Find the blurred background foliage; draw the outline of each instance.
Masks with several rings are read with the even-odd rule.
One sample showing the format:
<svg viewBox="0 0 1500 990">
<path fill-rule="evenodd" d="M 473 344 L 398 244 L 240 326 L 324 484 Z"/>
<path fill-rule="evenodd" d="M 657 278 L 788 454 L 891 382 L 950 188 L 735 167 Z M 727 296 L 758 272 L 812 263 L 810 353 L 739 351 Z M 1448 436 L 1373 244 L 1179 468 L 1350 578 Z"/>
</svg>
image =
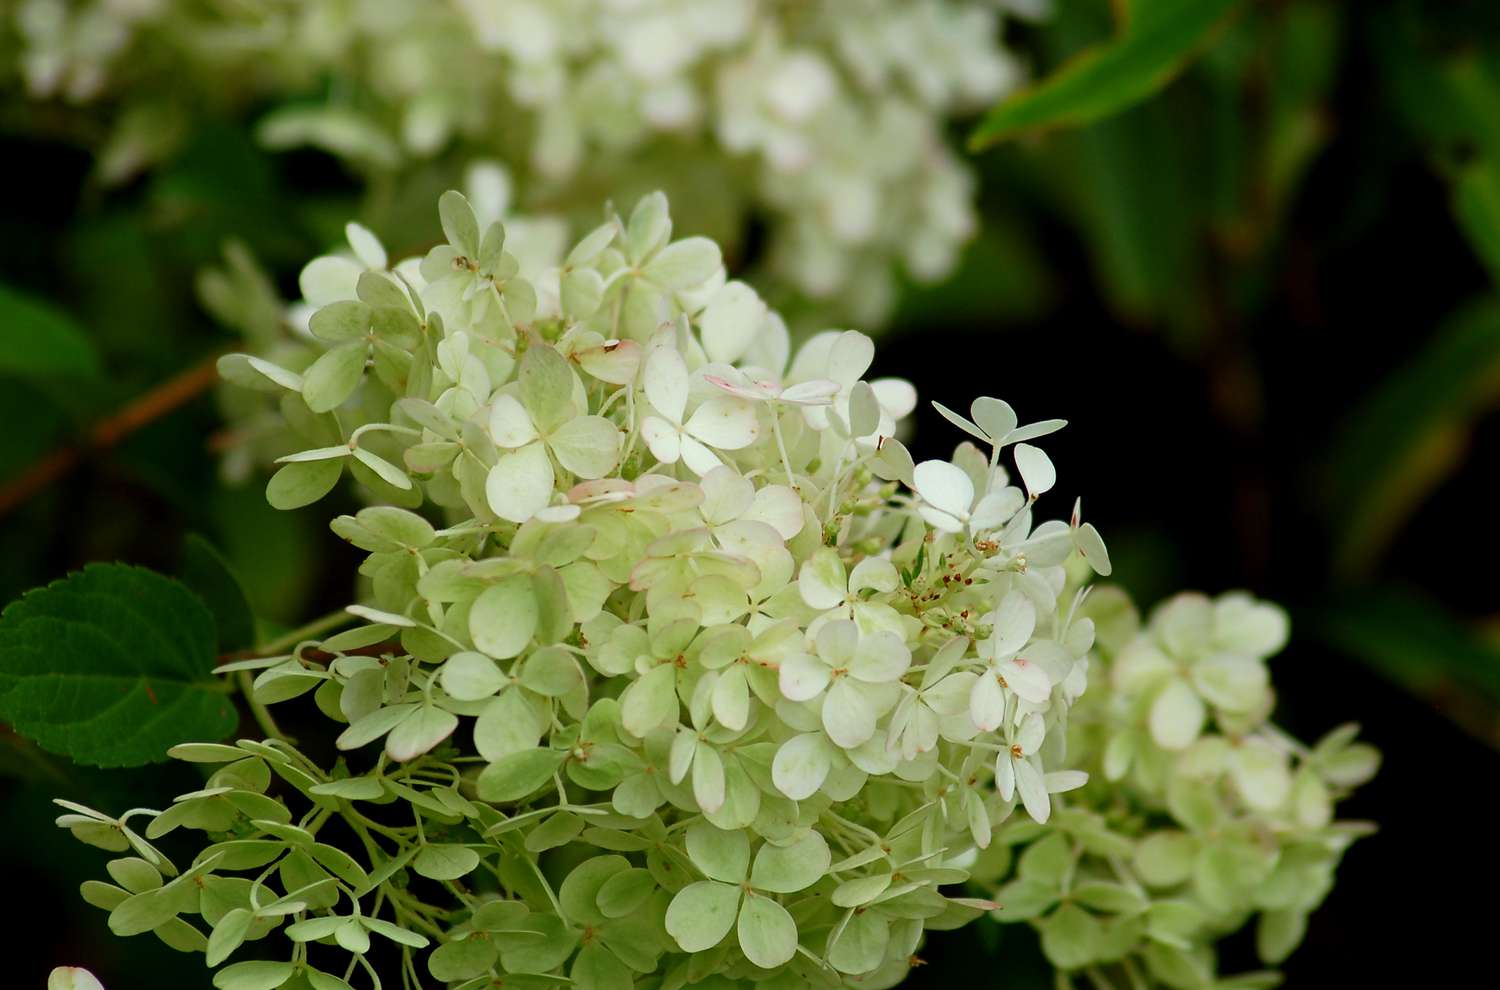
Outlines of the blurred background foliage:
<svg viewBox="0 0 1500 990">
<path fill-rule="evenodd" d="M 1293 610 L 1294 643 L 1275 666 L 1282 723 L 1304 739 L 1354 717 L 1388 756 L 1384 772 L 1349 807 L 1384 830 L 1352 852 L 1303 949 L 1285 966 L 1290 985 L 1394 985 L 1395 973 L 1432 959 L 1365 951 L 1383 940 L 1436 953 L 1456 974 L 1483 954 L 1479 923 L 1441 907 L 1454 888 L 1483 889 L 1500 873 L 1478 794 L 1500 769 L 1500 597 L 1487 566 L 1500 550 L 1495 516 L 1500 421 L 1500 6 L 1486 0 L 1260 0 L 1060 0 L 1049 19 L 1008 29 L 1040 83 L 996 108 L 974 131 L 982 225 L 956 276 L 939 286 L 907 286 L 874 370 L 911 378 L 926 397 L 1001 394 L 1029 417 L 1070 416 L 1055 453 L 1109 540 L 1117 577 L 1144 603 L 1183 587 L 1247 587 Z M 169 110 L 181 124 L 169 155 L 137 172 L 108 157 L 94 112 L 25 101 L 7 77 L 0 145 L 10 175 L 0 216 L 0 600 L 97 559 L 121 559 L 175 571 L 186 533 L 206 534 L 238 569 L 256 612 L 269 624 L 290 624 L 343 602 L 356 556 L 320 527 L 325 509 L 280 514 L 266 507 L 259 483 L 222 484 L 217 456 L 226 443 L 206 370 L 239 336 L 204 307 L 229 280 L 264 280 L 291 298 L 299 265 L 337 240 L 345 217 L 360 216 L 400 255 L 437 234 L 431 202 L 459 173 L 448 160 L 405 170 L 348 165 L 319 150 L 267 151 L 255 138 L 264 107 L 251 88 L 173 92 Z M 152 985 L 200 986 L 203 971 L 140 939 L 118 943 L 72 892 L 91 867 L 50 823 L 49 796 L 87 794 L 95 807 L 137 804 L 187 788 L 162 770 L 107 774 L 67 765 L 6 734 L 0 799 L 6 878 L 47 921 L 44 957 L 24 977 L 66 959 L 146 959 Z M 936 938 L 915 981 L 936 986 L 1004 964 L 1008 986 L 1049 986 L 1051 978 L 1023 926 L 984 926 Z M 934 455 L 953 438 L 930 410 L 918 413 L 916 453 Z"/>
</svg>

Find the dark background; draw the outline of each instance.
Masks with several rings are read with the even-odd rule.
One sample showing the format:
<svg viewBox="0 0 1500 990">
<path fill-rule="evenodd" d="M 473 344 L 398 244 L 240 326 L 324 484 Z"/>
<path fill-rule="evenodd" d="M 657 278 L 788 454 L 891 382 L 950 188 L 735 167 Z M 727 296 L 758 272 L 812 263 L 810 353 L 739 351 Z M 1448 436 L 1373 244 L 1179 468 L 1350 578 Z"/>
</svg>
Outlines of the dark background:
<svg viewBox="0 0 1500 990">
<path fill-rule="evenodd" d="M 949 284 L 909 288 L 895 325 L 879 339 L 875 373 L 909 377 L 923 396 L 959 406 L 981 393 L 1006 398 L 1026 420 L 1064 415 L 1071 425 L 1047 445 L 1059 468 L 1058 499 L 1078 493 L 1109 542 L 1117 578 L 1145 603 L 1182 588 L 1248 588 L 1292 611 L 1293 642 L 1272 664 L 1281 725 L 1305 740 L 1354 719 L 1386 756 L 1381 773 L 1340 810 L 1380 824 L 1380 833 L 1353 846 L 1303 946 L 1284 967 L 1289 986 L 1395 986 L 1409 976 L 1454 975 L 1457 985 L 1491 985 L 1487 896 L 1500 881 L 1490 790 L 1500 777 L 1500 603 L 1494 571 L 1500 439 L 1500 303 L 1495 294 L 1500 207 L 1486 213 L 1484 190 L 1500 162 L 1500 16 L 1491 3 L 1249 4 L 1185 76 L 1151 101 L 1102 123 L 999 147 L 978 157 L 984 230 Z M 75 443 L 93 421 L 236 342 L 196 304 L 191 279 L 231 237 L 245 241 L 290 295 L 299 265 L 333 241 L 334 221 L 362 210 L 362 178 L 316 152 L 267 155 L 248 136 L 255 105 L 205 123 L 175 158 L 120 189 L 91 183 L 89 145 L 64 117 L 45 130 L 11 104 L 0 115 L 0 156 L 10 175 L 0 194 L 0 283 L 50 301 L 87 330 L 105 357 L 105 375 L 89 384 L 8 381 L 0 392 L 0 492 L 40 456 Z M 236 564 L 262 617 L 288 625 L 345 602 L 356 556 L 321 527 L 331 505 L 281 515 L 264 506 L 259 484 L 224 486 L 208 443 L 221 421 L 207 392 L 106 450 L 85 452 L 76 468 L 0 518 L 0 601 L 93 560 L 122 559 L 172 571 L 186 533 L 205 533 Z M 51 965 L 77 961 L 119 974 L 130 959 L 139 986 L 207 986 L 201 971 L 145 937 L 119 942 L 74 891 L 106 858 L 53 828 L 48 798 L 61 793 L 109 809 L 156 802 L 196 785 L 173 767 L 103 773 L 45 757 L 9 735 L 0 749 L 0 859 L 17 917 L 3 935 L 18 986 L 38 986 Z M 911 985 L 1049 986 L 1028 929 L 982 926 L 933 938 Z M 1084 5 L 1050 25 L 1012 32 L 1042 71 L 1107 31 L 1105 11 Z M 925 405 L 916 416 L 917 457 L 943 455 L 956 433 Z M 1251 945 L 1239 938 L 1225 945 L 1225 973 L 1254 967 Z M 386 239 L 395 250 L 417 247 L 433 230 Z M 753 237 L 737 261 L 754 268 Z"/>
</svg>

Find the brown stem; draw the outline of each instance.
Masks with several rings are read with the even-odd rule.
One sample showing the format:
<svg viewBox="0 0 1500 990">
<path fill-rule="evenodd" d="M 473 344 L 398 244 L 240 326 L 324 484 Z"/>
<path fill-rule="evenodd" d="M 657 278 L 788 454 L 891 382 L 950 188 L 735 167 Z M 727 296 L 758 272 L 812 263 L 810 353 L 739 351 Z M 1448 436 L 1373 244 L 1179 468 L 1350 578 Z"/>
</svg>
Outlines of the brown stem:
<svg viewBox="0 0 1500 990">
<path fill-rule="evenodd" d="M 7 514 L 72 471 L 86 455 L 109 449 L 136 431 L 173 411 L 209 389 L 218 379 L 216 354 L 160 384 L 111 415 L 95 424 L 80 443 L 52 451 L 0 487 L 0 517 Z"/>
</svg>

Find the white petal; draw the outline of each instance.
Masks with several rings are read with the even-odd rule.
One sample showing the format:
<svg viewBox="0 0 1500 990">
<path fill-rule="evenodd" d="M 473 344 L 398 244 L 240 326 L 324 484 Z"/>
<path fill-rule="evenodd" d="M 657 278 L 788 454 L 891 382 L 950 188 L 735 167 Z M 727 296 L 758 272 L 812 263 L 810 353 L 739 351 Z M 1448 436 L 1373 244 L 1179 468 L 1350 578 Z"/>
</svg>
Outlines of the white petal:
<svg viewBox="0 0 1500 990">
<path fill-rule="evenodd" d="M 1080 788 L 1086 785 L 1089 779 L 1088 772 L 1074 770 L 1047 772 L 1043 778 L 1046 789 L 1049 794 L 1063 793 Z"/>
<path fill-rule="evenodd" d="M 962 469 L 946 461 L 929 460 L 916 465 L 913 475 L 916 492 L 929 504 L 947 515 L 962 519 L 966 519 L 974 497 L 973 482 Z"/>
<path fill-rule="evenodd" d="M 830 682 L 830 667 L 819 658 L 806 654 L 795 654 L 781 661 L 778 678 L 781 694 L 793 701 L 807 701 L 819 695 Z"/>
<path fill-rule="evenodd" d="M 1019 697 L 1034 704 L 1040 704 L 1048 700 L 1051 690 L 1051 679 L 1043 668 L 1022 658 L 997 663 L 997 669 L 1004 678 L 1007 686 Z"/>
<path fill-rule="evenodd" d="M 917 391 L 911 383 L 902 378 L 881 378 L 869 382 L 883 411 L 894 420 L 900 420 L 911 414 L 915 409 L 918 399 Z"/>
<path fill-rule="evenodd" d="M 938 510 L 927 504 L 919 504 L 917 508 L 920 515 L 927 523 L 939 531 L 954 533 L 962 532 L 965 524 L 963 520 L 948 513 Z"/>
<path fill-rule="evenodd" d="M 755 491 L 752 483 L 727 466 L 721 466 L 706 473 L 700 483 L 705 498 L 699 509 L 705 521 L 713 527 L 741 518 L 750 507 L 755 497 Z"/>
<path fill-rule="evenodd" d="M 843 331 L 834 341 L 829 353 L 826 377 L 848 387 L 861 378 L 872 362 L 874 355 L 874 345 L 869 337 L 857 331 Z"/>
<path fill-rule="evenodd" d="M 1035 605 L 1027 595 L 1020 591 L 1011 591 L 1003 599 L 991 618 L 993 626 L 992 637 L 985 644 L 989 655 L 995 657 L 1012 656 L 1023 648 L 1034 632 L 1037 618 Z"/>
<path fill-rule="evenodd" d="M 803 800 L 817 792 L 826 778 L 831 767 L 831 754 L 827 743 L 821 733 L 806 733 L 792 738 L 782 745 L 773 760 L 772 771 L 773 783 L 785 796 L 793 800 Z"/>
<path fill-rule="evenodd" d="M 724 805 L 725 795 L 725 776 L 722 760 L 718 752 L 707 744 L 699 746 L 694 758 L 692 769 L 692 787 L 695 799 L 703 811 L 709 813 L 717 812 Z"/>
<path fill-rule="evenodd" d="M 1020 728 L 1015 738 L 1015 744 L 1021 747 L 1023 753 L 1029 756 L 1038 752 L 1045 738 L 1045 725 L 1043 719 L 1038 713 L 1033 712 L 1028 714 L 1022 719 Z"/>
<path fill-rule="evenodd" d="M 780 401 L 791 404 L 808 406 L 829 404 L 841 389 L 838 383 L 828 379 L 813 379 L 789 386 L 782 391 L 779 396 Z"/>
<path fill-rule="evenodd" d="M 817 551 L 802 565 L 798 578 L 799 591 L 804 602 L 814 609 L 831 609 L 843 603 L 847 592 L 847 580 L 842 563 L 836 551 L 830 548 L 822 548 Z"/>
<path fill-rule="evenodd" d="M 851 662 L 858 647 L 860 634 L 857 624 L 851 620 L 835 620 L 826 623 L 818 630 L 816 644 L 819 657 L 831 667 L 845 667 Z"/>
<path fill-rule="evenodd" d="M 669 420 L 679 423 L 686 408 L 689 389 L 689 380 L 686 365 L 680 353 L 668 345 L 653 348 L 646 359 L 643 372 L 643 382 L 647 398 L 655 409 Z"/>
<path fill-rule="evenodd" d="M 834 743 L 845 749 L 852 749 L 868 741 L 874 734 L 876 723 L 875 713 L 870 702 L 849 677 L 843 677 L 835 681 L 828 691 L 824 701 L 822 714 L 823 726 L 829 737 Z"/>
<path fill-rule="evenodd" d="M 1018 489 L 1010 486 L 997 491 L 992 492 L 984 496 L 975 507 L 970 525 L 975 532 L 998 529 L 1002 526 L 1024 506 L 1025 500 Z"/>
<path fill-rule="evenodd" d="M 710 449 L 690 436 L 682 435 L 679 439 L 681 447 L 681 454 L 683 462 L 697 475 L 701 476 L 724 463 Z"/>
<path fill-rule="evenodd" d="M 529 415 L 518 399 L 509 394 L 502 393 L 496 396 L 492 404 L 489 425 L 491 437 L 499 447 L 511 449 L 521 447 L 537 439 L 538 435 Z"/>
<path fill-rule="evenodd" d="M 367 268 L 381 270 L 385 269 L 388 263 L 387 254 L 377 237 L 366 227 L 351 221 L 345 227 L 346 238 L 359 261 Z"/>
<path fill-rule="evenodd" d="M 314 307 L 321 307 L 336 301 L 357 298 L 356 285 L 363 268 L 348 258 L 336 256 L 324 256 L 315 259 L 303 268 L 299 276 L 299 287 L 305 300 Z"/>
<path fill-rule="evenodd" d="M 768 308 L 752 288 L 740 281 L 731 281 L 719 289 L 709 300 L 699 319 L 704 349 L 710 360 L 715 362 L 734 363 L 745 353 L 766 318 Z"/>
<path fill-rule="evenodd" d="M 1039 448 L 1023 443 L 1014 447 L 1014 455 L 1018 470 L 1026 486 L 1029 496 L 1034 499 L 1052 488 L 1056 481 L 1056 471 L 1049 457 Z"/>
<path fill-rule="evenodd" d="M 1005 699 L 1002 687 L 994 674 L 987 672 L 979 676 L 970 695 L 970 718 L 979 729 L 986 732 L 993 731 L 1004 721 L 1005 709 Z"/>
<path fill-rule="evenodd" d="M 537 442 L 502 456 L 489 473 L 486 483 L 486 496 L 490 509 L 502 518 L 517 523 L 526 521 L 550 502 L 555 479 L 549 456 L 541 443 Z"/>
<path fill-rule="evenodd" d="M 786 540 L 790 540 L 801 531 L 805 521 L 800 496 L 790 488 L 782 485 L 768 485 L 755 493 L 752 505 L 744 514 L 745 519 L 760 521 L 769 524 Z"/>
<path fill-rule="evenodd" d="M 1016 427 L 1018 419 L 1012 407 L 1004 401 L 988 397 L 980 397 L 971 404 L 970 414 L 974 422 L 994 441 L 1003 441 Z"/>
<path fill-rule="evenodd" d="M 910 666 L 911 653 L 900 637 L 888 632 L 877 632 L 864 635 L 861 639 L 849 668 L 851 676 L 863 681 L 873 683 L 887 683 L 899 679 Z"/>
<path fill-rule="evenodd" d="M 648 416 L 641 421 L 640 433 L 652 455 L 665 464 L 677 463 L 681 455 L 681 438 L 677 427 L 658 417 Z"/>
<path fill-rule="evenodd" d="M 1039 824 L 1046 823 L 1050 815 L 1050 800 L 1041 773 L 1030 759 L 1013 761 L 1016 777 L 1016 786 L 1028 814 Z"/>
<path fill-rule="evenodd" d="M 760 431 L 754 406 L 743 401 L 728 397 L 709 399 L 697 408 L 685 425 L 685 432 L 708 445 L 723 450 L 737 450 L 748 446 L 756 440 Z"/>
<path fill-rule="evenodd" d="M 1002 750 L 997 756 L 995 768 L 995 783 L 996 789 L 1002 799 L 1008 801 L 1013 797 L 1015 786 L 1015 775 L 1014 762 L 1008 750 Z"/>
</svg>

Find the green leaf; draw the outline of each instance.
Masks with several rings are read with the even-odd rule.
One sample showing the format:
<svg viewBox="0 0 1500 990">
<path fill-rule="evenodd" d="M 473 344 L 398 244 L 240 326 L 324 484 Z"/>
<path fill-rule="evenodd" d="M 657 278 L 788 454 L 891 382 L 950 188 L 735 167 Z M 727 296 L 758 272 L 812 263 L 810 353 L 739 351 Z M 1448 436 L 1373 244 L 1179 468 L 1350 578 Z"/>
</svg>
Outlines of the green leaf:
<svg viewBox="0 0 1500 990">
<path fill-rule="evenodd" d="M 1490 743 L 1500 742 L 1495 713 L 1500 712 L 1500 647 L 1455 617 L 1441 605 L 1399 588 L 1380 588 L 1349 595 L 1321 611 L 1313 621 L 1320 637 L 1417 695 L 1427 699 L 1452 720 Z"/>
<path fill-rule="evenodd" d="M 242 585 L 228 562 L 210 542 L 195 533 L 185 537 L 179 574 L 181 581 L 205 603 L 213 615 L 218 633 L 218 651 L 221 655 L 253 647 L 255 640 L 255 619 Z"/>
<path fill-rule="evenodd" d="M 217 637 L 214 618 L 199 598 L 178 582 L 145 569 L 121 564 L 98 564 L 29 593 L 6 608 L 0 619 L 0 717 L 46 750 L 66 755 L 81 763 L 103 766 L 130 766 L 166 759 L 168 748 L 185 740 L 218 741 L 234 731 L 239 716 L 214 674 Z"/>
<path fill-rule="evenodd" d="M 1347 576 L 1357 576 L 1371 568 L 1421 503 L 1462 464 L 1470 435 L 1480 415 L 1500 403 L 1500 305 L 1487 300 L 1463 309 L 1438 329 L 1415 355 L 1406 361 L 1352 414 L 1330 457 L 1330 515 L 1338 529 L 1337 567 Z"/>
<path fill-rule="evenodd" d="M 1203 47 L 1236 0 L 1133 0 L 1117 5 L 1125 8 L 1127 18 L 1116 38 L 1083 51 L 1052 75 L 1004 100 L 989 113 L 970 137 L 970 148 L 975 151 L 1010 137 L 1051 128 L 1080 126 L 1109 116 L 1139 103 L 1171 82 Z"/>
<path fill-rule="evenodd" d="M 92 343 L 86 334 L 70 317 L 46 304 L 0 284 L 0 375 L 26 379 L 84 379 L 96 377 L 101 369 Z"/>
<path fill-rule="evenodd" d="M 1480 159 L 1461 170 L 1455 184 L 1453 210 L 1461 228 L 1476 253 L 1496 283 L 1500 285 L 1500 169 L 1493 163 Z"/>
</svg>

